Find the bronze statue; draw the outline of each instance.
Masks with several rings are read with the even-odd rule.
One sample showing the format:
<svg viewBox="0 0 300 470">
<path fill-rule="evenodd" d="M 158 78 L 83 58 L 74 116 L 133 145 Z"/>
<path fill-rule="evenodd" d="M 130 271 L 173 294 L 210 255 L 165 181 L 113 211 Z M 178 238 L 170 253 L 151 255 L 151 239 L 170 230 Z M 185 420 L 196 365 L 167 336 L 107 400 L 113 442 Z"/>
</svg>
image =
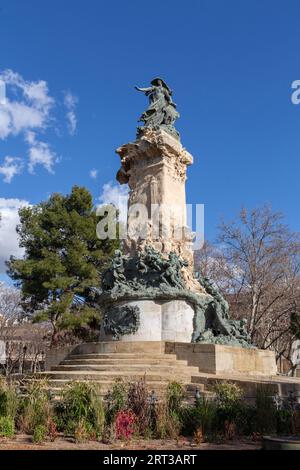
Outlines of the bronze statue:
<svg viewBox="0 0 300 470">
<path fill-rule="evenodd" d="M 189 264 L 184 260 L 180 259 L 174 252 L 170 252 L 167 260 L 164 264 L 164 269 L 165 269 L 161 275 L 161 281 L 167 285 L 172 287 L 176 287 L 180 289 L 184 289 L 184 282 L 182 277 L 181 270 L 185 265 L 185 267 Z"/>
<path fill-rule="evenodd" d="M 135 87 L 136 90 L 145 93 L 145 95 L 149 97 L 149 107 L 141 116 L 139 120 L 144 122 L 144 127 L 152 128 L 156 130 L 162 128 L 173 135 L 178 138 L 179 134 L 174 127 L 175 120 L 180 116 L 176 109 L 176 105 L 172 99 L 172 92 L 166 83 L 160 78 L 156 78 L 151 81 L 151 87 L 143 88 Z M 138 131 L 138 135 L 142 130 L 139 126 Z"/>
</svg>

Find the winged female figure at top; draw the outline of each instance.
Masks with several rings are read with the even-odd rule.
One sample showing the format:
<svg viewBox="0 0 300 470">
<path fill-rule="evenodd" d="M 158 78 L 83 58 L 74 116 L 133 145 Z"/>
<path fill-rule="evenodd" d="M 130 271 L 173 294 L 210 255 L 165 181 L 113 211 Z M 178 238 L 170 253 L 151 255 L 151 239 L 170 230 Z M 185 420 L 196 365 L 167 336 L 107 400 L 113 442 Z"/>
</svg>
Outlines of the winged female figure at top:
<svg viewBox="0 0 300 470">
<path fill-rule="evenodd" d="M 151 81 L 151 86 L 146 88 L 135 87 L 136 90 L 142 92 L 149 97 L 149 107 L 141 116 L 139 120 L 140 121 L 144 122 L 144 127 L 156 129 L 162 128 L 177 138 L 179 138 L 179 134 L 175 128 L 174 125 L 175 120 L 180 116 L 176 109 L 176 105 L 172 99 L 172 92 L 166 83 L 160 78 L 156 78 Z M 142 128 L 138 127 L 138 134 L 140 133 Z"/>
</svg>

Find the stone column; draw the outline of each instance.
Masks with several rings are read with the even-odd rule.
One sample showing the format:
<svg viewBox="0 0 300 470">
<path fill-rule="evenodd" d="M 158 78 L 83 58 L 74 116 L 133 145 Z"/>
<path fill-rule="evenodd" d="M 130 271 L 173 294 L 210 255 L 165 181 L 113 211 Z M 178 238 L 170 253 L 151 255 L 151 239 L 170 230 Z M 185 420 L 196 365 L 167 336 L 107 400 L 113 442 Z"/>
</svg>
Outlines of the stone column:
<svg viewBox="0 0 300 470">
<path fill-rule="evenodd" d="M 178 139 L 161 129 L 156 131 L 145 128 L 135 142 L 126 144 L 116 150 L 121 159 L 121 167 L 117 174 L 117 180 L 122 184 L 128 183 L 130 190 L 128 204 L 128 219 L 129 235 L 124 244 L 124 252 L 133 256 L 139 251 L 144 249 L 146 243 L 166 256 L 172 251 L 182 258 L 188 261 L 189 266 L 185 271 L 185 276 L 193 284 L 193 258 L 192 243 L 193 235 L 187 226 L 186 201 L 185 183 L 187 178 L 187 167 L 193 163 L 193 156 L 186 151 Z M 136 213 L 134 209 L 136 204 L 144 205 L 147 214 L 145 224 L 137 223 Z M 198 283 L 194 283 L 194 287 L 198 291 Z"/>
</svg>

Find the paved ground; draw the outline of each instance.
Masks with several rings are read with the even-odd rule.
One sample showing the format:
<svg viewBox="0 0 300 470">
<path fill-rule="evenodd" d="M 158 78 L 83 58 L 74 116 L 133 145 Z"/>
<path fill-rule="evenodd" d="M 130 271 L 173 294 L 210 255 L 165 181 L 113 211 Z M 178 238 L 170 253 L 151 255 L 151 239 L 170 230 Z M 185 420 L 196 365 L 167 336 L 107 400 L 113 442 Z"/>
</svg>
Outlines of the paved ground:
<svg viewBox="0 0 300 470">
<path fill-rule="evenodd" d="M 57 438 L 54 442 L 47 442 L 41 445 L 33 444 L 30 436 L 19 434 L 13 439 L 6 439 L 0 438 L 0 451 L 3 450 L 114 450 L 121 449 L 136 450 L 140 449 L 153 450 L 189 450 L 194 449 L 207 450 L 256 450 L 261 448 L 260 442 L 256 442 L 249 440 L 243 439 L 239 441 L 234 440 L 219 444 L 207 443 L 196 445 L 193 439 L 181 438 L 178 441 L 174 440 L 136 440 L 128 444 L 123 443 L 119 441 L 111 444 L 104 444 L 100 442 L 96 442 L 76 443 L 70 439 Z"/>
</svg>

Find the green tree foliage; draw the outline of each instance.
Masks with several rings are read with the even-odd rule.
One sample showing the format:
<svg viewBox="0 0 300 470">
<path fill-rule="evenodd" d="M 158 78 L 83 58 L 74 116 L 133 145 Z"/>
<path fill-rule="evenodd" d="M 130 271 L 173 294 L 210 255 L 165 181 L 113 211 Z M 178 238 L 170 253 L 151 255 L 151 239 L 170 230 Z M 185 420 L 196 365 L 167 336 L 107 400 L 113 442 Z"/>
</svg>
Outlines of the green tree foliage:
<svg viewBox="0 0 300 470">
<path fill-rule="evenodd" d="M 17 229 L 20 239 L 20 246 L 25 248 L 24 260 L 12 257 L 8 263 L 8 272 L 12 279 L 21 286 L 25 311 L 36 321 L 50 320 L 53 328 L 52 342 L 56 342 L 60 332 L 64 330 L 80 330 L 80 328 L 98 323 L 99 319 L 99 311 L 94 302 L 94 288 L 99 286 L 99 278 L 119 244 L 118 239 L 112 240 L 101 240 L 97 237 L 96 230 L 99 219 L 93 206 L 92 197 L 88 190 L 82 187 L 74 186 L 70 194 L 65 196 L 61 194 L 55 193 L 46 201 L 34 206 L 20 209 L 20 224 Z"/>
</svg>

